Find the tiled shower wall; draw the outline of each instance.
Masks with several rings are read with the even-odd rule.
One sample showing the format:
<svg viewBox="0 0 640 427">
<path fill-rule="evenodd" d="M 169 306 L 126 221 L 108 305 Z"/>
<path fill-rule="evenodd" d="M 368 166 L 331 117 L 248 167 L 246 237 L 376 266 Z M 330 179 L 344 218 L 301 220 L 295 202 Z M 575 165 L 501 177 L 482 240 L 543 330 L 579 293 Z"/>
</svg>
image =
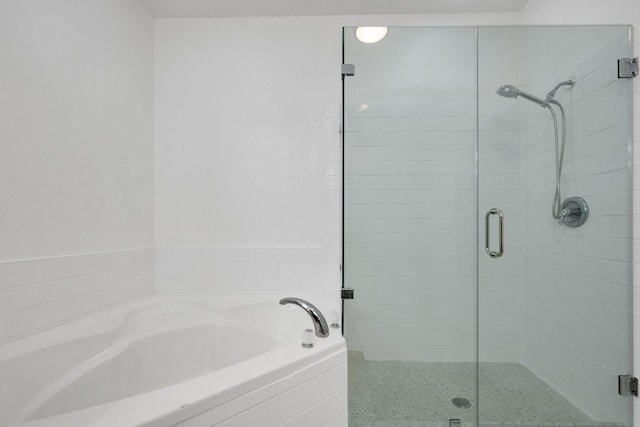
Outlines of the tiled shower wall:
<svg viewBox="0 0 640 427">
<path fill-rule="evenodd" d="M 521 362 L 523 357 L 523 336 L 522 323 L 523 301 L 522 297 L 523 281 L 522 180 L 520 125 L 518 112 L 511 103 L 496 94 L 496 88 L 513 82 L 519 71 L 517 60 L 505 61 L 505 58 L 518 58 L 520 35 L 520 29 L 501 27 L 496 29 L 481 28 L 478 34 L 478 93 L 479 105 L 478 190 L 479 200 L 478 235 L 479 245 L 478 272 L 479 276 L 478 287 L 479 357 L 480 361 L 503 362 Z M 505 251 L 502 257 L 492 259 L 485 251 L 485 215 L 492 208 L 500 209 L 504 214 Z M 498 250 L 498 219 L 493 215 L 490 219 L 490 251 Z"/>
<path fill-rule="evenodd" d="M 474 356 L 474 290 L 475 286 L 474 243 L 469 237 L 474 229 L 474 191 L 473 160 L 475 153 L 473 103 L 425 104 L 418 106 L 371 105 L 367 111 L 358 111 L 355 105 L 348 106 L 346 125 L 345 180 L 347 196 L 345 208 L 345 286 L 356 288 L 356 299 L 346 302 L 345 333 L 351 350 L 361 350 L 369 360 L 471 360 Z"/>
<path fill-rule="evenodd" d="M 538 0 L 528 4 L 523 11 L 524 23 L 533 25 L 546 24 L 608 24 L 612 23 L 633 24 L 634 35 L 633 46 L 633 56 L 640 56 L 640 3 L 634 1 L 622 0 L 604 3 L 593 0 L 586 1 L 568 0 L 561 2 L 546 0 Z M 637 77 L 633 82 L 633 96 L 634 100 L 633 111 L 633 196 L 634 200 L 633 213 L 633 239 L 634 301 L 633 327 L 634 335 L 634 365 L 632 371 L 637 375 L 640 370 L 640 309 L 640 287 L 638 281 L 638 265 L 640 265 L 640 248 L 638 244 L 638 231 L 640 227 L 640 207 L 637 202 L 640 198 L 640 124 L 640 82 Z M 634 426 L 640 426 L 640 401 L 636 398 L 634 402 Z"/>
<path fill-rule="evenodd" d="M 538 54 L 541 44 L 547 44 L 532 30 L 524 31 L 523 50 L 532 53 L 524 59 L 522 82 L 534 93 L 545 93 L 559 82 L 575 74 L 577 82 L 573 89 L 560 89 L 556 97 L 567 109 L 568 131 L 562 182 L 562 199 L 578 195 L 586 199 L 590 208 L 590 218 L 581 228 L 561 227 L 550 218 L 555 172 L 554 140 L 549 112 L 529 103 L 521 105 L 526 187 L 525 196 L 526 226 L 525 289 L 525 365 L 594 418 L 624 422 L 626 403 L 610 385 L 620 373 L 629 371 L 630 343 L 629 301 L 631 296 L 630 221 L 628 134 L 629 82 L 617 79 L 616 58 L 630 55 L 626 49 L 627 33 L 626 29 L 598 30 L 598 37 L 586 30 L 575 29 L 582 44 L 573 44 L 568 54 L 562 46 L 569 37 Z M 535 68 L 544 60 L 555 62 L 558 66 L 551 74 Z M 551 28 L 544 37 L 560 41 L 561 33 Z"/>
<path fill-rule="evenodd" d="M 348 77 L 345 86 L 345 286 L 355 288 L 356 298 L 345 303 L 345 334 L 351 350 L 361 350 L 369 360 L 474 360 L 475 243 L 472 238 L 475 225 L 475 73 L 475 32 L 471 29 L 408 29 L 395 29 L 380 45 L 365 46 L 355 40 L 352 29 L 345 29 L 345 61 L 356 64 L 356 76 Z M 425 46 L 424 39 L 435 41 Z M 406 50 L 416 54 L 403 55 Z M 446 39 L 450 44 L 437 42 Z"/>
</svg>

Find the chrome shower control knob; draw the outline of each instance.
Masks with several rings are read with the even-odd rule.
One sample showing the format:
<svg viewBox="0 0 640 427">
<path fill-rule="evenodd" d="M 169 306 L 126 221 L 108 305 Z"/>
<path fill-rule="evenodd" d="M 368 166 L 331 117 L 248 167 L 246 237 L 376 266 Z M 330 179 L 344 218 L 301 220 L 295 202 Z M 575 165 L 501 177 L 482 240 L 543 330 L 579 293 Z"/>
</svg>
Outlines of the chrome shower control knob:
<svg viewBox="0 0 640 427">
<path fill-rule="evenodd" d="M 589 208 L 587 203 L 582 197 L 570 197 L 563 202 L 561 206 L 561 212 L 559 220 L 560 223 L 572 228 L 578 227 L 582 225 L 587 221 L 589 214 Z"/>
</svg>

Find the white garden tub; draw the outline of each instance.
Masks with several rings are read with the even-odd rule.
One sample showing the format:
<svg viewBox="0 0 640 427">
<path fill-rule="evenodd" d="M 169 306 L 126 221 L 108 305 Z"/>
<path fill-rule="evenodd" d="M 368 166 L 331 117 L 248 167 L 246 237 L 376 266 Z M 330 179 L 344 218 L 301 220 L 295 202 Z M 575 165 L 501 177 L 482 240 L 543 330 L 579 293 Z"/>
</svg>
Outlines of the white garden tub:
<svg viewBox="0 0 640 427">
<path fill-rule="evenodd" d="M 329 338 L 317 339 L 314 349 L 301 348 L 302 330 L 311 327 L 310 317 L 299 307 L 278 305 L 278 298 L 244 296 L 241 304 L 236 296 L 188 295 L 184 296 L 154 296 L 129 302 L 80 320 L 0 346 L 0 425 L 41 426 L 102 426 L 175 425 L 212 410 L 219 406 L 260 389 L 272 391 L 261 396 L 262 402 L 284 391 L 284 379 L 293 376 L 308 377 L 327 361 L 325 368 L 330 369 L 346 361 L 346 346 L 338 329 L 332 329 Z M 226 410 L 223 415 L 218 414 L 212 419 L 221 420 L 237 415 Z M 239 412 L 248 409 L 253 403 L 237 406 Z M 298 375 L 310 368 L 310 375 Z M 318 301 L 310 300 L 322 308 Z"/>
</svg>

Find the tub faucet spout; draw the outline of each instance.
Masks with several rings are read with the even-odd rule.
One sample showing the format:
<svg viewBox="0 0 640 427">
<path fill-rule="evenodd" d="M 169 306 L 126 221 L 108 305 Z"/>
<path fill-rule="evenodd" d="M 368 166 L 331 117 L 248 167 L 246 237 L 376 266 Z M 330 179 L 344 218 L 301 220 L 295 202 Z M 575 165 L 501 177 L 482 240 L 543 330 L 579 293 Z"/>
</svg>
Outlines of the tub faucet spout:
<svg viewBox="0 0 640 427">
<path fill-rule="evenodd" d="M 314 326 L 316 336 L 323 338 L 329 337 L 329 328 L 326 319 L 317 307 L 305 300 L 299 298 L 293 297 L 288 297 L 280 300 L 280 305 L 290 304 L 294 304 L 304 309 L 311 318 Z"/>
</svg>

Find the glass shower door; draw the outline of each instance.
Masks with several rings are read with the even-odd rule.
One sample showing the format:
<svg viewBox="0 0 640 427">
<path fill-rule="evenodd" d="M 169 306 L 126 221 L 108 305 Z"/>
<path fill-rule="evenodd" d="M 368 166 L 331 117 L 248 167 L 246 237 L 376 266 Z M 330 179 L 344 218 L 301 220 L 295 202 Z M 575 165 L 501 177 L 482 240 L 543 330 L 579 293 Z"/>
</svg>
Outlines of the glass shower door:
<svg viewBox="0 0 640 427">
<path fill-rule="evenodd" d="M 630 79 L 618 79 L 617 58 L 631 56 L 629 26 L 603 27 L 544 27 L 480 28 L 479 35 L 479 303 L 479 418 L 481 426 L 631 426 L 631 398 L 618 395 L 618 375 L 631 373 L 632 284 L 631 280 Z M 556 192 L 556 174 L 560 175 L 558 204 L 553 203 Z M 563 109 L 567 136 L 563 138 Z"/>
<path fill-rule="evenodd" d="M 463 426 L 475 426 L 476 396 L 476 184 L 475 167 L 476 145 L 476 28 L 390 28 L 386 36 L 376 44 L 358 41 L 355 28 L 344 28 L 344 63 L 355 65 L 355 74 L 344 78 L 344 286 L 355 290 L 355 299 L 345 301 L 344 330 L 349 350 L 349 426 L 414 426 L 447 427 L 461 420 Z"/>
<path fill-rule="evenodd" d="M 578 27 L 392 28 L 377 44 L 358 41 L 355 28 L 344 29 L 344 63 L 355 65 L 354 75 L 344 77 L 344 286 L 355 290 L 355 298 L 344 304 L 344 331 L 349 351 L 349 426 L 454 426 L 513 427 L 566 426 L 593 427 L 632 426 L 631 397 L 618 395 L 618 376 L 632 373 L 631 184 L 631 80 L 618 78 L 617 59 L 631 56 L 630 28 L 626 26 Z"/>
</svg>

